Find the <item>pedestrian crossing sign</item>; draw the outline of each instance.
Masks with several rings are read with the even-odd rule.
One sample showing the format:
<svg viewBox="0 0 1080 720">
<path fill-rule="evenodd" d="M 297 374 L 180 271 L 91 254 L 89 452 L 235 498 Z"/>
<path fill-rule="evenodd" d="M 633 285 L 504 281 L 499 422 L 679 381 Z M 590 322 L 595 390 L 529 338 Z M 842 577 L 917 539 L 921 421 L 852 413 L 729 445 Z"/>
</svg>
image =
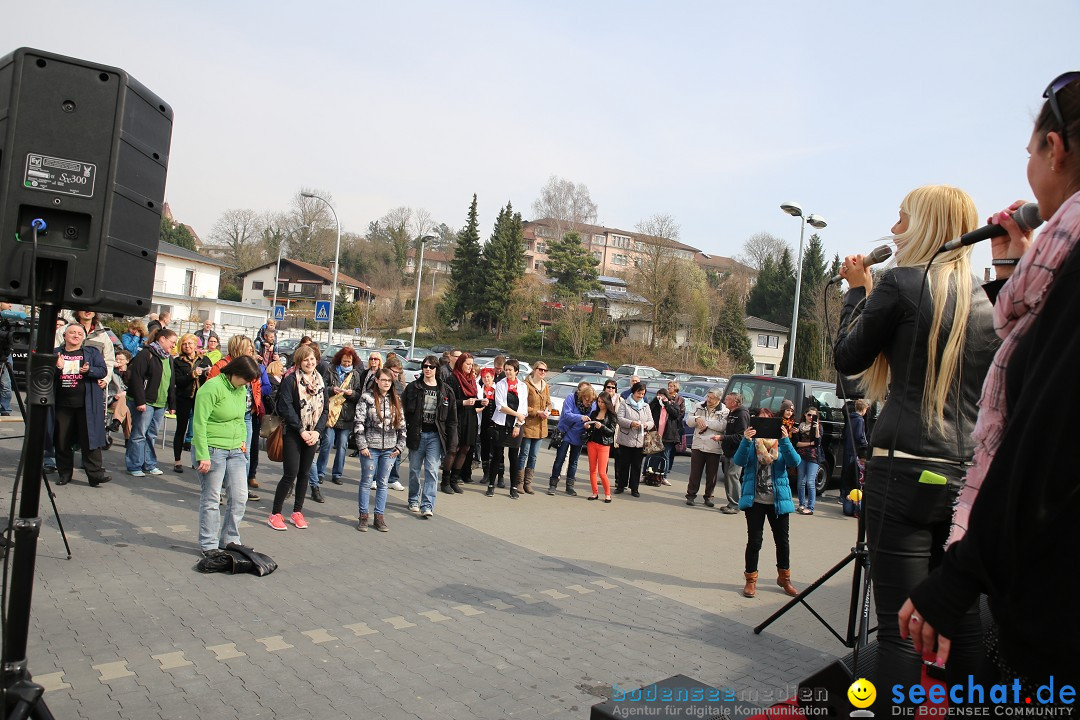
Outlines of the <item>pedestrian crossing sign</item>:
<svg viewBox="0 0 1080 720">
<path fill-rule="evenodd" d="M 329 322 L 330 318 L 330 301 L 319 301 L 316 303 L 315 322 Z"/>
</svg>

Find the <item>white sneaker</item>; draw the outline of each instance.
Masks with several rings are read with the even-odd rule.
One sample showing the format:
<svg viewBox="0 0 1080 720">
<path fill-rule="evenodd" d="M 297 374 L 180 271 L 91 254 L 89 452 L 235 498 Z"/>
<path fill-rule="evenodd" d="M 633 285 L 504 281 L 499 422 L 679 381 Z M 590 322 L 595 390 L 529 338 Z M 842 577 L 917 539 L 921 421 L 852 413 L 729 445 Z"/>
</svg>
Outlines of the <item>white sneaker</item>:
<svg viewBox="0 0 1080 720">
<path fill-rule="evenodd" d="M 145 471 L 145 475 L 157 476 L 164 475 L 163 471 L 159 468 L 156 467 L 152 469 Z"/>
<path fill-rule="evenodd" d="M 388 485 L 389 488 L 398 491 L 404 491 L 405 487 L 398 481 L 396 481 Z"/>
<path fill-rule="evenodd" d="M 411 504 L 408 508 L 409 512 L 414 513 L 418 513 L 420 512 L 419 507 L 417 504 Z"/>
<path fill-rule="evenodd" d="M 370 484 L 370 489 L 373 490 L 377 489 L 377 482 L 376 480 L 372 480 Z"/>
<path fill-rule="evenodd" d="M 425 509 L 420 513 L 422 518 L 426 519 L 429 518 L 433 517 L 433 511 L 430 509 Z"/>
</svg>

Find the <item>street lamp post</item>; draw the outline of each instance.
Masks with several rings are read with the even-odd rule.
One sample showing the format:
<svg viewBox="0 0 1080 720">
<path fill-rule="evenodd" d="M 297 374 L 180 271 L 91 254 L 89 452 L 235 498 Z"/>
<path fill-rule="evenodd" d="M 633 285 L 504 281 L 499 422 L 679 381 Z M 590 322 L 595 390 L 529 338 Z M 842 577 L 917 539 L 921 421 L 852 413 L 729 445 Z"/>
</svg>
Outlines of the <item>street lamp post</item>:
<svg viewBox="0 0 1080 720">
<path fill-rule="evenodd" d="M 409 350 L 410 357 L 413 353 L 415 348 L 415 342 L 418 320 L 418 313 L 421 284 L 423 253 L 425 245 L 427 241 L 436 239 L 435 235 L 429 233 L 422 236 L 419 240 L 419 246 L 418 261 L 416 267 L 416 288 L 414 304 L 414 315 Z"/>
<path fill-rule="evenodd" d="M 278 295 L 278 290 L 280 282 L 280 264 L 282 257 L 282 253 L 287 240 L 292 234 L 309 227 L 308 225 L 304 224 L 286 233 L 279 245 L 279 250 L 277 258 L 274 292 L 272 304 L 272 313 L 276 311 Z"/>
<path fill-rule="evenodd" d="M 804 215 L 802 207 L 797 203 L 783 203 L 780 207 L 785 213 L 800 218 L 801 222 L 800 237 L 797 265 L 797 272 L 795 293 L 787 360 L 788 377 L 793 377 L 793 365 L 796 340 L 801 289 L 802 263 L 803 248 L 805 228 L 808 223 L 816 229 L 821 229 L 827 226 L 825 219 L 817 214 Z"/>
<path fill-rule="evenodd" d="M 318 195 L 312 193 L 302 192 L 302 197 L 317 199 L 323 202 L 330 210 L 334 216 L 337 229 L 337 235 L 335 253 L 334 269 L 332 285 L 331 301 L 329 322 L 328 343 L 333 345 L 333 337 L 335 313 L 338 278 L 340 250 L 341 230 L 340 222 L 333 206 L 328 200 Z"/>
</svg>

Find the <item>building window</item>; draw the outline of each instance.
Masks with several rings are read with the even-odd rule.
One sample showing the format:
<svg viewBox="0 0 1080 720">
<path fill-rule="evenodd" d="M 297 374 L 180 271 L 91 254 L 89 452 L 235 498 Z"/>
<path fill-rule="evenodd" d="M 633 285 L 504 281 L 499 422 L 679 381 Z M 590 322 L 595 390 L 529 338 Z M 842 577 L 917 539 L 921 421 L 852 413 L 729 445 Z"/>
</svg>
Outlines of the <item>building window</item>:
<svg viewBox="0 0 1080 720">
<path fill-rule="evenodd" d="M 262 317 L 244 315 L 236 313 L 221 312 L 221 323 L 224 325 L 236 325 L 248 328 L 259 328 L 265 321 Z"/>
<path fill-rule="evenodd" d="M 542 254 L 547 254 L 546 244 L 538 241 L 536 244 L 535 249 L 536 252 Z"/>
<path fill-rule="evenodd" d="M 759 334 L 758 337 L 757 344 L 759 347 L 770 348 L 779 348 L 779 336 L 763 334 Z"/>
<path fill-rule="evenodd" d="M 602 251 L 593 251 L 592 253 L 594 257 L 597 261 L 603 262 L 603 255 Z"/>
<path fill-rule="evenodd" d="M 606 239 L 604 235 L 598 234 L 594 234 L 592 240 L 594 244 L 602 246 L 606 245 Z"/>
<path fill-rule="evenodd" d="M 613 254 L 613 264 L 616 265 L 624 266 L 628 264 L 628 256 L 624 254 Z"/>
<path fill-rule="evenodd" d="M 642 259 L 639 257 L 635 257 L 633 260 L 634 265 L 637 269 L 642 267 Z"/>
<path fill-rule="evenodd" d="M 628 249 L 631 245 L 632 239 L 627 236 L 613 234 L 611 237 L 611 244 L 617 247 Z"/>
<path fill-rule="evenodd" d="M 771 363 L 756 363 L 755 370 L 756 374 L 767 376 L 775 376 L 776 370 L 775 364 Z"/>
<path fill-rule="evenodd" d="M 543 263 L 540 261 L 535 261 L 534 266 L 534 270 L 538 271 L 542 271 L 543 267 Z"/>
<path fill-rule="evenodd" d="M 263 281 L 253 281 L 252 284 L 252 289 L 255 290 L 262 290 L 264 285 Z"/>
</svg>

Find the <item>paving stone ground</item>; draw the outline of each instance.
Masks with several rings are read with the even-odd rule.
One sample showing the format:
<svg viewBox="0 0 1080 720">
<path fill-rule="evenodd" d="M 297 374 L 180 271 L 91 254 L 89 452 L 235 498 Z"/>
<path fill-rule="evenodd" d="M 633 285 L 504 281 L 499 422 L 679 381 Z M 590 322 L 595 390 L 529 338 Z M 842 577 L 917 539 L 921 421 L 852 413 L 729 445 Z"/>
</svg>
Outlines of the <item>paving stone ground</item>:
<svg viewBox="0 0 1080 720">
<path fill-rule="evenodd" d="M 687 460 L 678 461 L 671 488 L 645 488 L 640 501 L 621 495 L 611 504 L 586 502 L 587 482 L 578 484 L 578 498 L 536 496 L 484 498 L 479 485 L 468 486 L 465 495 L 440 495 L 432 521 L 408 514 L 403 493 L 390 491 L 387 533 L 355 531 L 357 461 L 348 459 L 345 486 L 325 485 L 326 504 L 306 503 L 310 529 L 275 532 L 264 525 L 279 466 L 263 461 L 260 470 L 262 500 L 250 503 L 241 538 L 280 563 L 271 577 L 203 575 L 195 571 L 198 485 L 195 472 L 171 473 L 171 448 L 162 453 L 164 477 L 131 478 L 123 473 L 122 448 L 104 453 L 114 482 L 93 490 L 77 470 L 75 483 L 54 490 L 75 557 L 67 560 L 50 506 L 43 506 L 29 654 L 29 665 L 54 715 L 67 718 L 423 718 L 587 718 L 590 706 L 611 695 L 613 685 L 637 687 L 680 673 L 762 703 L 792 695 L 798 681 L 846 652 L 806 611 L 798 607 L 760 636 L 750 630 L 786 600 L 766 572 L 772 561 L 771 538 L 762 550 L 762 589 L 755 601 L 740 597 L 743 518 L 682 504 Z M 841 557 L 853 540 L 854 524 L 839 516 L 839 505 L 823 500 L 817 517 L 792 521 L 794 576 L 806 583 Z M 847 610 L 847 579 L 824 587 L 815 606 L 840 623 Z M 0 485 L 6 514 L 20 442 L 0 439 Z M 553 455 L 544 449 L 537 474 L 546 479 Z M 21 431 L 5 424 L 0 438 Z"/>
</svg>

